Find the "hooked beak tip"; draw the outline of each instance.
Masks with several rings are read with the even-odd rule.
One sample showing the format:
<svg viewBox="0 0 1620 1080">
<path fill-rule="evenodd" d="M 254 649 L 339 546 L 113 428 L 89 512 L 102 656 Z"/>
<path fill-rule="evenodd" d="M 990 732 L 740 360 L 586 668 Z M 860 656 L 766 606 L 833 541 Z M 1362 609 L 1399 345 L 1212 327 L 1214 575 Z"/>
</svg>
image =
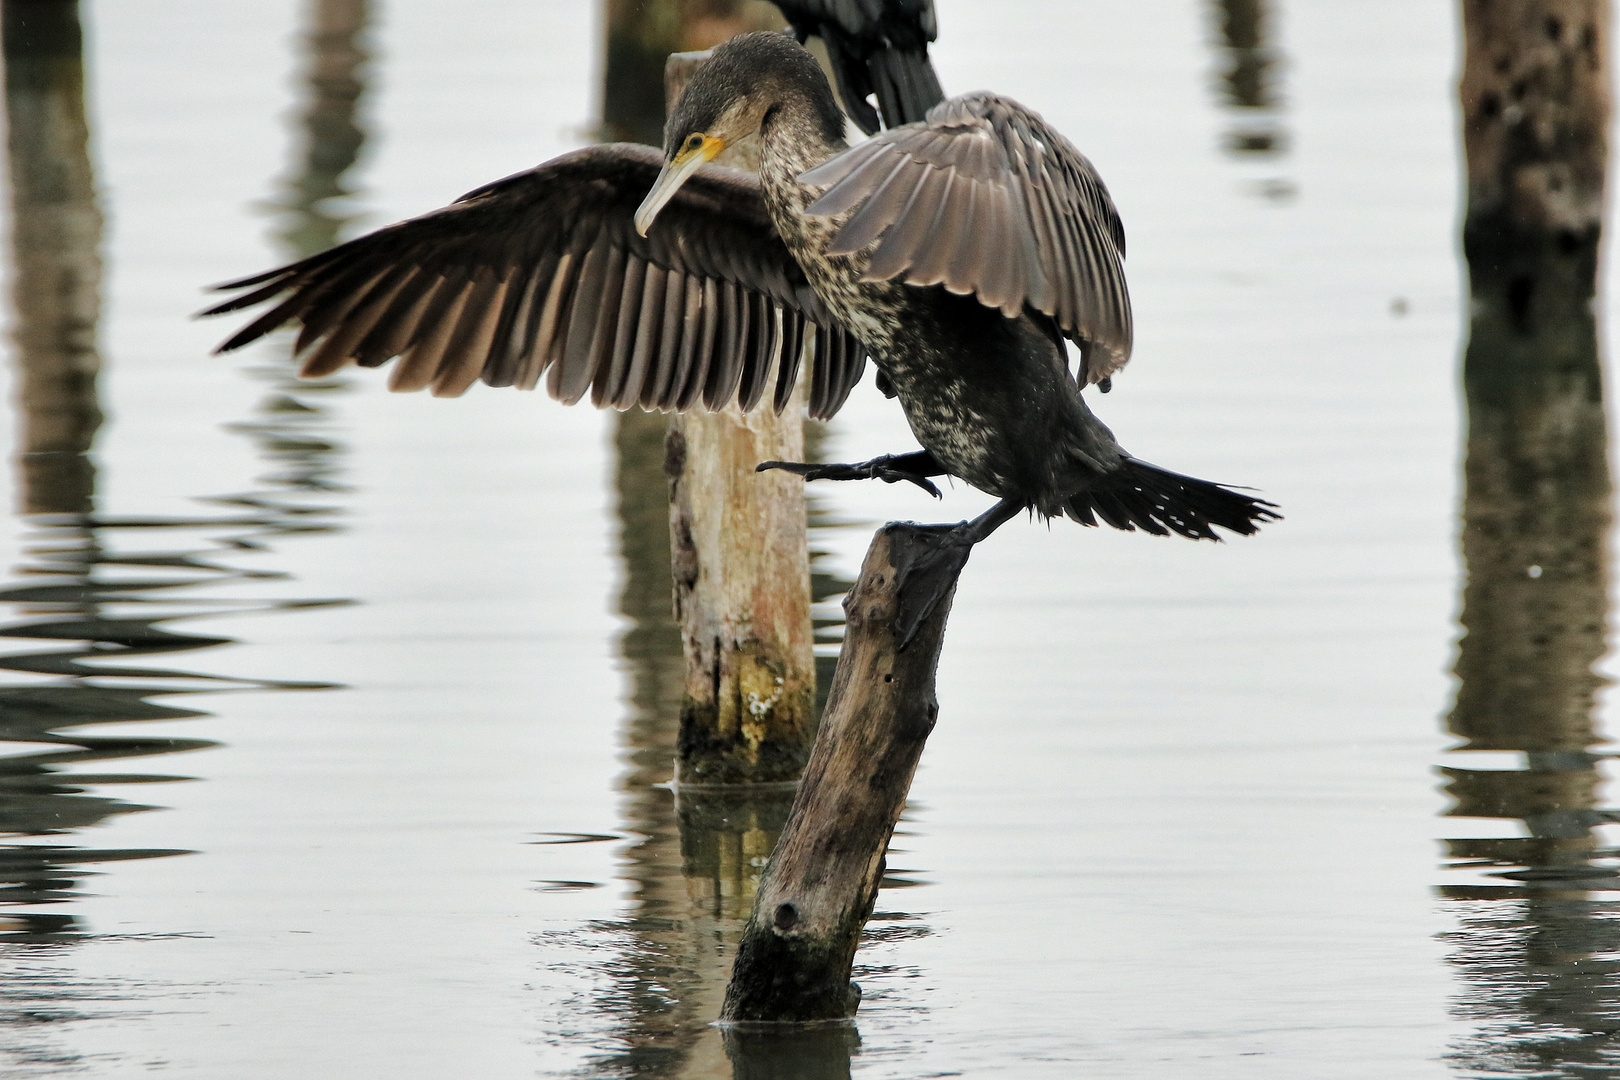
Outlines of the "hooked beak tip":
<svg viewBox="0 0 1620 1080">
<path fill-rule="evenodd" d="M 685 182 L 724 147 L 723 141 L 715 137 L 707 137 L 701 149 L 681 154 L 664 166 L 650 191 L 635 213 L 633 218 L 635 230 L 640 237 L 646 238 L 655 219 Z"/>
<path fill-rule="evenodd" d="M 633 219 L 634 228 L 637 235 L 644 239 L 648 236 L 651 227 L 668 196 L 658 197 L 662 194 L 656 187 L 635 213 Z"/>
</svg>

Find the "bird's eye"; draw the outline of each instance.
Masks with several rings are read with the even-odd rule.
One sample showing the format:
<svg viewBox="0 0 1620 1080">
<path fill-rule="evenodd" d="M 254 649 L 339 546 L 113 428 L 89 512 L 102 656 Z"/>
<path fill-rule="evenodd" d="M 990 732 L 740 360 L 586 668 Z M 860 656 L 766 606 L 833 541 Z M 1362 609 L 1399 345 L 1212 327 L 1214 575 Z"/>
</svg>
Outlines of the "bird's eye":
<svg viewBox="0 0 1620 1080">
<path fill-rule="evenodd" d="M 687 138 L 685 148 L 688 151 L 696 151 L 702 147 L 704 140 L 701 134 L 694 133 Z"/>
</svg>

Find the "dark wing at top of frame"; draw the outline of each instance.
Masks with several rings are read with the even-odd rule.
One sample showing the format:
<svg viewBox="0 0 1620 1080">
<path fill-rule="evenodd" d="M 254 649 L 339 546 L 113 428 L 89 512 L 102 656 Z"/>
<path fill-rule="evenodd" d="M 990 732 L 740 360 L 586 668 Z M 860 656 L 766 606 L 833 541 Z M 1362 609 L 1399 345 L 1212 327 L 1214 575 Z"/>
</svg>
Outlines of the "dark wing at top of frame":
<svg viewBox="0 0 1620 1080">
<path fill-rule="evenodd" d="M 829 252 L 849 255 L 873 246 L 865 280 L 899 279 L 913 285 L 941 285 L 1016 317 L 1026 305 L 1052 317 L 1063 334 L 1082 346 L 1085 382 L 1102 382 L 1128 361 L 1132 343 L 1132 315 L 1122 263 L 1125 252 L 1124 229 L 1104 184 L 1089 161 L 1035 113 L 1006 98 L 982 92 L 949 99 L 929 111 L 927 121 L 887 131 L 800 176 L 801 183 L 827 189 L 806 209 L 817 216 L 846 217 Z"/>
<path fill-rule="evenodd" d="M 801 43 L 812 34 L 824 40 L 843 102 L 858 126 L 869 135 L 877 132 L 880 119 L 866 99 L 875 96 L 885 128 L 922 120 L 927 110 L 945 98 L 928 56 L 928 43 L 936 39 L 937 28 L 933 0 L 776 0 Z"/>
<path fill-rule="evenodd" d="M 589 392 L 595 405 L 669 411 L 723 407 L 734 399 L 749 410 L 768 395 L 780 412 L 797 380 L 806 329 L 816 327 L 809 411 L 820 418 L 836 412 L 862 373 L 866 356 L 816 296 L 770 222 L 755 177 L 730 169 L 708 166 L 692 177 L 660 214 L 646 239 L 635 234 L 632 215 L 664 164 L 659 151 L 631 143 L 586 148 L 475 190 L 448 207 L 384 228 L 288 266 L 216 287 L 247 291 L 202 313 L 219 315 L 275 299 L 276 305 L 225 341 L 217 351 L 236 349 L 295 319 L 303 325 L 294 349 L 306 377 L 328 374 L 351 362 L 373 368 L 399 356 L 389 387 L 457 396 L 479 379 L 490 385 L 533 389 L 544 374 L 549 394 L 571 405 Z"/>
</svg>

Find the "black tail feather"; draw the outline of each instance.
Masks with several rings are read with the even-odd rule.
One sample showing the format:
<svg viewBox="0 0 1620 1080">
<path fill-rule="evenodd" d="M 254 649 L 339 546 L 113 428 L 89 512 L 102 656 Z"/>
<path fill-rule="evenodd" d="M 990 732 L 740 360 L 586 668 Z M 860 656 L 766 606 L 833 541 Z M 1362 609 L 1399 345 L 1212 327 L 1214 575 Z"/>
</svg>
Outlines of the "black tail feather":
<svg viewBox="0 0 1620 1080">
<path fill-rule="evenodd" d="M 863 50 L 860 44 L 829 27 L 821 27 L 839 92 L 850 119 L 868 135 L 875 135 L 881 127 L 890 128 L 924 119 L 928 110 L 944 99 L 944 94 L 927 54 L 926 42 L 907 48 L 893 45 L 875 50 Z M 878 108 L 874 109 L 868 97 L 875 97 Z"/>
<path fill-rule="evenodd" d="M 924 119 L 928 110 L 944 99 L 944 94 L 927 55 L 926 45 L 910 49 L 893 48 L 875 53 L 867 63 L 886 127 L 890 128 Z"/>
<path fill-rule="evenodd" d="M 879 115 L 867 99 L 873 92 L 871 76 L 855 44 L 836 31 L 822 28 L 817 31 L 822 37 L 827 47 L 838 90 L 848 116 L 868 136 L 876 134 L 880 129 Z"/>
<path fill-rule="evenodd" d="M 1214 526 L 1242 535 L 1254 534 L 1263 522 L 1282 519 L 1274 504 L 1222 485 L 1171 472 L 1128 457 L 1119 469 L 1107 478 L 1104 486 L 1078 493 L 1066 505 L 1067 516 L 1084 525 L 1097 526 L 1098 519 L 1125 532 L 1140 528 L 1154 535 L 1175 534 L 1195 539 L 1220 540 Z"/>
</svg>

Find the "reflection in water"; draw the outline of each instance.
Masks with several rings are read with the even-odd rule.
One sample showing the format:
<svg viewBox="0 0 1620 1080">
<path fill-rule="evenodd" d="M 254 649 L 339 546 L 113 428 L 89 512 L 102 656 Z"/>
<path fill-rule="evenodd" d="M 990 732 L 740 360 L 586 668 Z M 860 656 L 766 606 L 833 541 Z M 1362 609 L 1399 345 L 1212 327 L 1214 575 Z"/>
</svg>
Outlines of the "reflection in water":
<svg viewBox="0 0 1620 1080">
<path fill-rule="evenodd" d="M 283 212 L 281 238 L 289 259 L 306 257 L 333 246 L 355 214 L 346 212 L 342 201 L 354 193 L 344 177 L 357 160 L 366 136 L 356 115 L 365 87 L 365 66 L 370 57 L 363 46 L 369 17 L 368 0 L 318 0 L 310 5 L 306 66 L 307 100 L 299 118 L 303 142 L 300 165 L 284 185 L 281 198 L 271 205 Z"/>
<path fill-rule="evenodd" d="M 621 779 L 625 830 L 637 838 L 624 850 L 622 875 L 634 884 L 636 899 L 625 919 L 594 924 L 581 937 L 548 945 L 584 950 L 594 971 L 610 980 L 593 1002 L 592 1011 L 611 1020 L 605 1040 L 618 1048 L 592 1062 L 592 1075 L 663 1077 L 780 1076 L 847 1077 L 854 1032 L 810 1037 L 815 1054 L 799 1043 L 727 1034 L 715 1027 L 737 941 L 748 916 L 759 878 L 792 804 L 793 788 L 787 785 L 670 791 L 685 670 L 680 635 L 672 615 L 667 483 L 664 467 L 666 421 L 662 416 L 631 412 L 618 416 L 616 484 L 625 575 L 619 610 L 629 619 L 620 645 L 629 677 L 629 713 L 625 733 L 627 770 Z M 850 584 L 830 574 L 813 574 L 814 600 L 828 606 Z M 817 619 L 835 629 L 842 621 Z"/>
<path fill-rule="evenodd" d="M 591 1076 L 847 1078 L 857 1038 L 852 1027 L 783 1040 L 715 1029 L 735 947 L 752 905 L 758 881 L 792 804 L 792 786 L 765 785 L 721 791 L 669 790 L 677 748 L 684 670 L 681 636 L 672 614 L 668 482 L 665 471 L 666 417 L 631 410 L 615 417 L 616 489 L 625 579 L 618 606 L 629 622 L 620 643 L 629 680 L 629 712 L 625 732 L 627 769 L 621 780 L 625 831 L 637 838 L 624 850 L 622 875 L 634 884 L 637 897 L 625 917 L 546 944 L 587 957 L 592 973 L 608 977 L 589 1010 L 609 1025 L 602 1041 L 616 1048 L 591 1062 Z M 738 2 L 709 4 L 706 16 L 682 31 L 675 3 L 637 5 L 608 0 L 603 131 L 655 143 L 662 136 L 664 59 L 673 48 L 702 48 L 755 24 L 781 25 L 779 14 L 767 4 Z M 843 620 L 833 601 L 853 584 L 823 571 L 811 574 L 818 640 L 836 641 Z M 836 657 L 836 644 L 818 646 L 818 691 L 824 696 Z M 812 423 L 805 442 L 812 461 L 823 426 Z M 811 503 L 811 551 L 816 552 L 814 526 L 826 518 Z M 711 40 L 721 22 L 730 27 Z"/>
<path fill-rule="evenodd" d="M 1217 95 L 1231 121 L 1220 139 L 1224 150 L 1235 157 L 1263 160 L 1286 154 L 1289 136 L 1283 120 L 1283 97 L 1280 84 L 1284 61 L 1275 41 L 1273 10 L 1267 0 L 1217 0 L 1213 14 L 1217 33 L 1215 44 L 1218 57 Z M 1253 191 L 1267 198 L 1282 201 L 1296 193 L 1292 180 L 1270 177 L 1255 182 Z"/>
<path fill-rule="evenodd" d="M 25 513 L 76 513 L 89 511 L 94 469 L 85 457 L 102 419 L 95 388 L 100 362 L 95 342 L 99 310 L 101 215 L 96 200 L 85 116 L 81 34 L 76 3 L 4 0 L 0 13 L 5 69 L 9 176 L 12 190 L 13 297 L 20 435 L 18 448 Z"/>
<path fill-rule="evenodd" d="M 735 945 L 751 906 L 758 879 L 791 805 L 791 787 L 673 793 L 667 786 L 676 754 L 684 665 L 680 636 L 672 616 L 663 417 L 632 412 L 620 415 L 616 435 L 620 548 L 626 571 L 619 609 L 630 621 L 621 643 L 630 683 L 630 710 L 626 730 L 628 768 L 621 780 L 626 831 L 637 837 L 624 852 L 623 876 L 635 884 L 634 907 L 622 921 L 596 924 L 587 931 L 613 958 L 599 966 L 611 980 L 594 1007 L 612 1022 L 611 1042 L 619 1048 L 593 1062 L 595 1074 L 630 1076 L 721 1076 L 728 1072 L 718 1030 L 709 1026 L 718 1014 Z"/>
<path fill-rule="evenodd" d="M 851 1073 L 850 1060 L 861 1044 L 853 1022 L 817 1026 L 777 1029 L 767 1026 L 744 1026 L 727 1030 L 724 1035 L 725 1050 L 732 1063 L 734 1080 L 847 1080 Z"/>
<path fill-rule="evenodd" d="M 1524 769 L 1445 768 L 1451 817 L 1515 820 L 1526 835 L 1446 841 L 1450 866 L 1483 874 L 1482 882 L 1444 887 L 1460 927 L 1450 936 L 1451 958 L 1463 977 L 1457 1009 L 1476 1029 L 1455 1052 L 1460 1065 L 1517 1075 L 1576 1076 L 1584 1065 L 1620 1066 L 1620 959 L 1620 909 L 1615 852 L 1602 847 L 1592 828 L 1614 818 L 1600 807 L 1593 702 L 1600 680 L 1591 667 L 1605 652 L 1610 487 L 1595 328 L 1588 306 L 1580 303 L 1555 329 L 1527 340 L 1514 333 L 1488 305 L 1477 305 L 1464 376 L 1469 412 L 1463 542 L 1467 570 L 1457 674 L 1461 682 L 1448 726 L 1465 751 L 1516 751 L 1523 754 Z M 1564 350 L 1563 363 L 1545 366 L 1523 362 L 1532 346 Z"/>
<path fill-rule="evenodd" d="M 1280 93 L 1276 84 L 1281 61 L 1268 37 L 1269 10 L 1266 0 L 1218 0 L 1216 16 L 1220 39 L 1218 47 L 1222 58 L 1218 87 L 1224 105 L 1231 111 L 1234 123 L 1225 136 L 1225 148 L 1236 154 L 1275 154 L 1285 149 L 1286 138 L 1280 119 Z"/>
<path fill-rule="evenodd" d="M 59 840 L 115 815 L 153 807 L 91 792 L 112 785 L 154 784 L 186 777 L 138 771 L 85 771 L 88 763 L 165 754 L 215 745 L 206 739 L 103 732 L 101 725 L 190 718 L 207 714 L 157 700 L 224 688 L 301 690 L 318 684 L 228 678 L 144 662 L 144 658 L 211 647 L 230 640 L 178 630 L 175 624 L 205 616 L 297 608 L 321 602 L 242 600 L 192 595 L 201 587 L 283 576 L 229 566 L 225 555 L 266 550 L 278 537 L 333 529 L 334 451 L 329 419 L 313 401 L 337 384 L 307 384 L 292 392 L 286 371 L 254 373 L 275 383 L 252 419 L 232 428 L 250 438 L 275 469 L 251 491 L 204 499 L 217 511 L 194 519 L 106 517 L 95 512 L 95 466 L 90 452 L 100 417 L 96 388 L 100 231 L 85 119 L 79 14 L 74 0 L 5 0 L 3 9 L 13 228 L 15 351 L 22 511 L 30 528 L 17 581 L 0 588 L 11 615 L 0 637 L 31 643 L 0 658 L 0 669 L 24 676 L 0 684 L 0 740 L 30 745 L 30 752 L 0 757 L 0 832 L 54 840 L 0 846 L 0 926 L 12 940 L 63 935 L 80 929 L 67 909 L 90 865 L 179 853 L 171 850 L 84 848 Z M 359 143 L 349 138 L 338 151 L 311 149 L 308 192 L 330 186 L 353 159 Z M 312 195 L 287 237 L 320 246 L 325 225 Z M 332 109 L 315 108 L 310 118 L 312 148 L 326 131 L 354 130 L 352 123 L 316 124 L 336 119 Z M 317 75 L 342 83 L 319 49 L 326 36 L 315 35 Z M 1 1020 L 37 1009 L 24 994 L 0 1010 Z M 326 12 L 364 7 L 351 3 L 318 5 Z"/>
<path fill-rule="evenodd" d="M 1446 940 L 1460 979 L 1455 1010 L 1473 1030 L 1451 1050 L 1454 1064 L 1468 1074 L 1552 1077 L 1610 1075 L 1620 1066 L 1620 853 L 1603 847 L 1593 828 L 1617 818 L 1600 806 L 1593 701 L 1602 681 L 1592 668 L 1606 650 L 1611 485 L 1597 332 L 1591 305 L 1596 268 L 1597 234 L 1548 243 L 1474 205 L 1468 223 L 1472 317 L 1463 373 L 1468 415 L 1462 536 L 1466 572 L 1456 673 L 1460 683 L 1447 729 L 1462 740 L 1459 751 L 1511 752 L 1518 768 L 1444 768 L 1451 817 L 1503 821 L 1503 836 L 1446 840 L 1449 868 L 1475 875 L 1477 880 L 1440 889 L 1458 926 Z"/>
<path fill-rule="evenodd" d="M 854 580 L 833 569 L 830 549 L 817 539 L 829 530 L 857 523 L 840 521 L 828 508 L 825 499 L 819 496 L 814 488 L 806 485 L 807 538 L 811 575 L 812 620 L 816 673 L 815 714 L 818 722 L 825 707 L 843 638 L 845 622 L 842 599 L 854 585 Z M 829 421 L 806 420 L 804 435 L 805 460 L 809 462 L 826 462 L 824 446 L 829 430 Z"/>
</svg>

